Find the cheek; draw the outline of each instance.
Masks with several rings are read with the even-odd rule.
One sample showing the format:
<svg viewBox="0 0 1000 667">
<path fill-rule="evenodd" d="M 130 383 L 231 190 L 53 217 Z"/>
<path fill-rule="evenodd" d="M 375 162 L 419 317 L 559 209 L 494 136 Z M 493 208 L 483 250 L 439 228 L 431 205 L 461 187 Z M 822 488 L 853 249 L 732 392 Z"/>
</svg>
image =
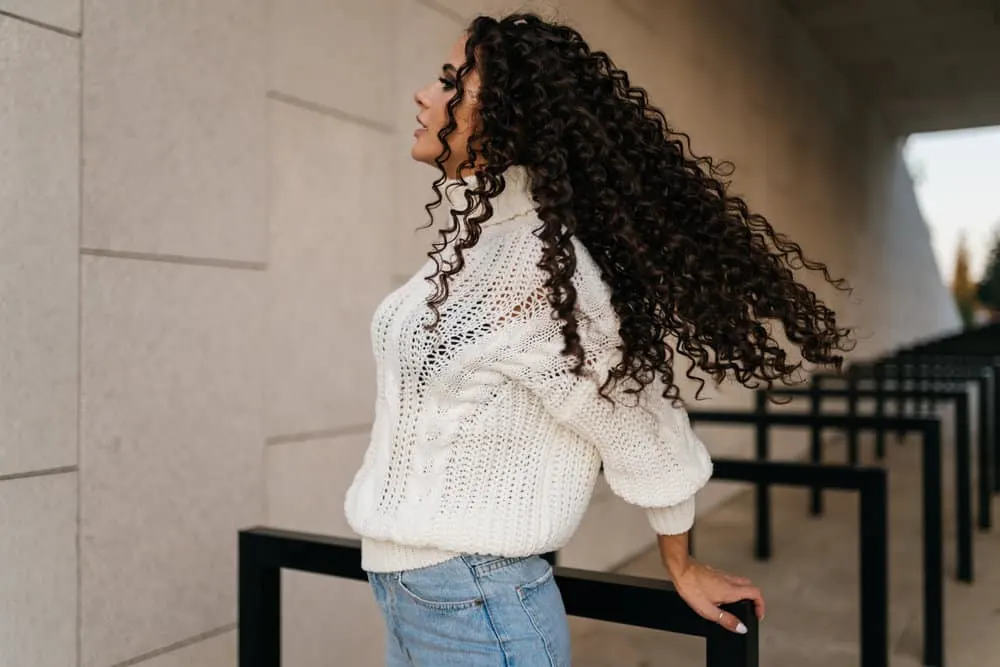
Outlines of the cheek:
<svg viewBox="0 0 1000 667">
<path fill-rule="evenodd" d="M 434 96 L 430 101 L 430 115 L 436 127 L 440 128 L 445 126 L 448 121 L 448 105 L 454 94 L 448 91 L 442 91 Z M 456 131 L 461 134 L 465 135 L 469 134 L 472 117 L 472 105 L 467 101 L 463 100 L 463 102 L 455 111 L 455 119 L 457 126 Z"/>
<path fill-rule="evenodd" d="M 448 113 L 447 108 L 448 101 L 451 99 L 451 95 L 438 93 L 430 99 L 430 108 L 429 108 L 431 119 L 437 127 L 443 127 L 447 122 Z"/>
<path fill-rule="evenodd" d="M 464 146 L 465 142 L 472 133 L 473 129 L 473 114 L 472 110 L 468 104 L 464 103 L 454 111 L 455 121 L 455 128 L 450 135 L 451 140 L 448 142 L 454 146 Z M 448 120 L 447 108 L 446 104 L 441 106 L 440 119 L 440 127 L 447 126 Z"/>
</svg>

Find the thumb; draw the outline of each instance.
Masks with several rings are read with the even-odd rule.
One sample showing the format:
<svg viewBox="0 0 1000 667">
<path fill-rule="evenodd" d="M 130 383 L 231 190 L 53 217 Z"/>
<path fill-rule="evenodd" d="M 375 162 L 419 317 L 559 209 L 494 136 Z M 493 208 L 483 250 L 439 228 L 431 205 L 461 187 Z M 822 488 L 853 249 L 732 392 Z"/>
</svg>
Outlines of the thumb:
<svg viewBox="0 0 1000 667">
<path fill-rule="evenodd" d="M 720 625 L 730 631 L 739 634 L 747 634 L 748 628 L 736 616 L 717 607 L 712 607 L 713 614 L 709 619 L 715 621 Z"/>
</svg>

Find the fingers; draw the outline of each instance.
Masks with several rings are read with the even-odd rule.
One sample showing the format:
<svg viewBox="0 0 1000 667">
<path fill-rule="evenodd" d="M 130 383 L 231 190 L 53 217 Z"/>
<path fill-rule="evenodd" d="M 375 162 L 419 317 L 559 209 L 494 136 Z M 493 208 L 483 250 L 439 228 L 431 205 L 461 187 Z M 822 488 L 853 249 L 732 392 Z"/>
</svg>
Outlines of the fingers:
<svg viewBox="0 0 1000 667">
<path fill-rule="evenodd" d="M 762 621 L 765 615 L 765 603 L 760 589 L 750 583 L 749 579 L 721 572 L 705 566 L 699 566 L 700 569 L 693 570 L 684 578 L 675 582 L 679 592 L 685 600 L 698 614 L 711 622 L 717 623 L 731 632 L 745 635 L 749 630 L 736 616 L 721 609 L 718 605 L 748 600 L 753 602 L 757 620 Z"/>
<path fill-rule="evenodd" d="M 726 580 L 730 584 L 730 588 L 722 599 L 713 600 L 717 603 L 736 602 L 743 600 L 750 600 L 754 602 L 755 608 L 755 614 L 758 620 L 763 620 L 765 613 L 765 603 L 760 589 L 752 585 L 749 579 L 734 576 L 726 575 Z"/>
<path fill-rule="evenodd" d="M 720 599 L 713 600 L 714 603 L 731 603 L 745 600 L 752 601 L 754 604 L 756 618 L 760 621 L 764 619 L 766 611 L 763 596 L 760 590 L 753 586 L 734 586 Z M 714 609 L 714 617 L 709 620 L 720 621 L 719 616 L 719 610 L 716 606 Z M 726 625 L 728 629 L 735 629 L 727 625 Z M 738 618 L 734 622 L 739 623 Z"/>
<path fill-rule="evenodd" d="M 730 613 L 720 609 L 717 607 L 713 607 L 713 616 L 709 619 L 716 621 L 720 625 L 730 631 L 739 634 L 746 634 L 748 630 L 747 626 L 740 621 L 737 617 Z"/>
<path fill-rule="evenodd" d="M 755 613 L 758 620 L 763 620 L 765 613 L 765 603 L 761 592 L 757 587 L 751 586 L 744 586 L 740 588 L 740 599 L 754 601 Z"/>
</svg>

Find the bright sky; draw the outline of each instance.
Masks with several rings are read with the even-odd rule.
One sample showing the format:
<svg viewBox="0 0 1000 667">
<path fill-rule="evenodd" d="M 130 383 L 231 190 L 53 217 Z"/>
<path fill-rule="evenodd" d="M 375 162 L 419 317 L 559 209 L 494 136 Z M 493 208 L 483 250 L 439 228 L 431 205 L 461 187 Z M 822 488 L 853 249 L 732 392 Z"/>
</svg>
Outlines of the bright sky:
<svg viewBox="0 0 1000 667">
<path fill-rule="evenodd" d="M 989 252 L 995 230 L 1000 232 L 1000 127 L 916 135 L 910 137 L 905 150 L 906 159 L 915 178 L 917 198 L 930 229 L 938 265 L 946 281 L 950 283 L 959 239 L 963 231 L 970 254 L 972 279 L 978 280 Z"/>
</svg>

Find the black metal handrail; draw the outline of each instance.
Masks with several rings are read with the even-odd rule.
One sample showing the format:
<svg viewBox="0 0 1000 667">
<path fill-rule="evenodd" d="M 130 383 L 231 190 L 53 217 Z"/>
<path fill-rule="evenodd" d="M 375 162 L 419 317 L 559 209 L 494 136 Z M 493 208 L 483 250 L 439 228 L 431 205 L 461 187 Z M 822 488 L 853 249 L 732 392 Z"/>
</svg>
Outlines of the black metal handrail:
<svg viewBox="0 0 1000 667">
<path fill-rule="evenodd" d="M 281 667 L 281 570 L 286 569 L 356 580 L 367 580 L 361 565 L 360 545 L 357 540 L 261 527 L 239 532 L 239 667 Z M 735 634 L 693 612 L 668 581 L 555 567 L 555 576 L 568 614 L 615 623 L 702 637 L 706 639 L 706 666 L 711 667 L 758 667 L 758 626 L 752 601 L 743 601 L 722 606 L 747 625 L 748 634 Z"/>
<path fill-rule="evenodd" d="M 851 377 L 875 380 L 877 388 L 890 392 L 896 403 L 896 413 L 901 416 L 905 414 L 906 387 L 966 381 L 976 381 L 979 386 L 980 430 L 990 433 L 992 465 L 985 469 L 986 474 L 992 478 L 993 493 L 1000 493 L 1000 430 L 997 426 L 997 417 L 1000 413 L 1000 358 L 995 353 L 990 355 L 975 355 L 957 352 L 952 353 L 900 351 L 896 354 L 874 363 L 855 365 L 849 375 L 825 374 L 816 374 L 814 382 L 836 379 L 851 382 Z M 886 380 L 894 380 L 895 389 L 885 387 Z"/>
<path fill-rule="evenodd" d="M 969 398 L 965 391 L 908 390 L 902 393 L 903 398 L 917 398 L 933 396 L 938 400 L 955 402 L 955 465 L 957 577 L 959 581 L 971 583 L 974 579 L 972 526 L 974 522 L 971 502 L 972 490 L 972 454 L 971 450 Z M 790 388 L 769 390 L 768 395 L 796 398 L 812 398 L 818 395 L 830 398 L 849 398 L 849 414 L 857 412 L 857 399 L 878 397 L 884 394 L 878 390 L 858 388 L 852 385 L 846 389 L 820 388 L 798 389 Z M 978 491 L 980 510 L 980 519 L 988 528 L 991 499 L 989 476 L 981 474 L 979 478 Z M 980 433 L 979 457 L 981 470 L 989 470 L 991 449 L 987 442 L 985 433 Z M 850 441 L 857 445 L 857 430 L 850 429 Z M 857 450 L 852 450 L 850 464 L 857 464 Z M 812 463 L 822 463 L 814 450 L 811 455 Z M 819 495 L 822 489 L 813 485 L 813 495 Z"/>
<path fill-rule="evenodd" d="M 907 418 L 786 413 L 704 410 L 689 410 L 691 423 L 739 424 L 756 426 L 757 436 L 756 454 L 759 461 L 768 458 L 770 428 L 776 427 L 828 428 L 846 431 L 853 429 L 863 430 L 898 429 L 908 432 L 918 432 L 921 436 L 922 527 L 923 575 L 924 665 L 930 667 L 944 667 L 943 523 L 942 519 L 941 432 L 940 420 L 931 418 Z M 758 553 L 767 556 L 770 552 L 770 506 L 767 482 L 753 480 L 757 488 L 755 507 Z"/>
<path fill-rule="evenodd" d="M 1000 410 L 1000 394 L 994 390 L 995 378 L 1000 370 L 1000 358 L 978 356 L 905 354 L 901 353 L 876 362 L 855 363 L 846 373 L 816 373 L 810 378 L 817 384 L 832 381 L 854 383 L 860 386 L 861 381 L 874 381 L 876 389 L 883 391 L 896 402 L 896 416 L 906 416 L 904 405 L 907 401 L 906 392 L 932 388 L 951 390 L 968 382 L 977 382 L 983 395 L 980 400 L 984 400 L 995 409 Z M 914 401 L 915 407 L 920 408 L 920 401 Z"/>
<path fill-rule="evenodd" d="M 827 489 L 854 490 L 861 496 L 858 506 L 859 536 L 859 558 L 860 656 L 861 667 L 887 667 L 889 658 L 888 645 L 888 487 L 886 471 L 881 468 L 770 461 L 754 461 L 719 458 L 714 460 L 713 479 L 798 487 L 820 486 Z"/>
</svg>

